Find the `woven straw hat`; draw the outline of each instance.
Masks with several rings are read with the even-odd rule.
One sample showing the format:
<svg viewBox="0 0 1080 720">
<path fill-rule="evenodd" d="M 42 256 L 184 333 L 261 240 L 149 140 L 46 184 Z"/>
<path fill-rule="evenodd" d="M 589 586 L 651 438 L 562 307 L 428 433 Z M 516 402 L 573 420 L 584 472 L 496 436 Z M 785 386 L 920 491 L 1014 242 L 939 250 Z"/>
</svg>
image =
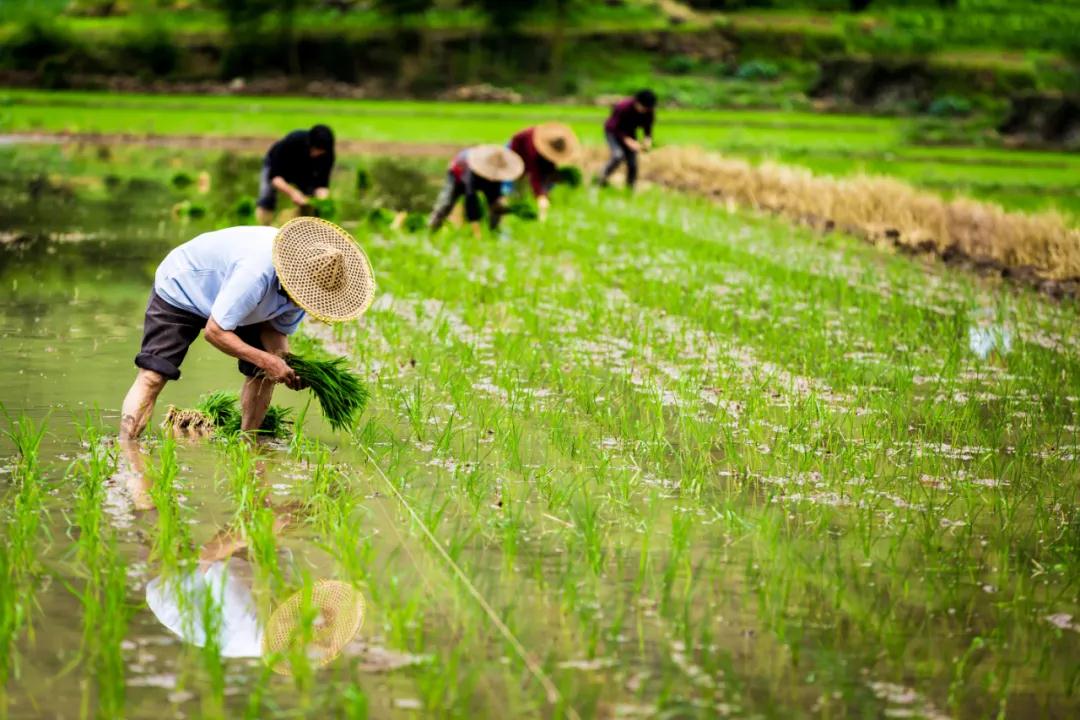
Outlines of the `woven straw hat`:
<svg viewBox="0 0 1080 720">
<path fill-rule="evenodd" d="M 555 165 L 560 166 L 573 164 L 577 158 L 580 151 L 580 143 L 574 131 L 568 126 L 562 123 L 554 122 L 549 122 L 538 125 L 534 128 L 533 139 L 536 148 L 540 155 Z"/>
<path fill-rule="evenodd" d="M 274 610 L 265 627 L 262 642 L 263 655 L 271 664 L 272 670 L 283 675 L 292 675 L 290 655 L 300 645 L 312 666 L 321 667 L 330 663 L 355 636 L 362 626 L 365 614 L 365 604 L 362 594 L 350 585 L 341 581 L 323 580 L 315 583 L 312 589 L 310 608 L 317 613 L 311 627 L 310 637 L 305 637 L 302 619 L 304 600 L 302 591 L 295 593 Z"/>
<path fill-rule="evenodd" d="M 513 151 L 501 145 L 488 144 L 472 147 L 466 151 L 466 162 L 471 170 L 487 180 L 503 182 L 516 180 L 524 172 L 524 161 Z"/>
<path fill-rule="evenodd" d="M 313 217 L 302 217 L 291 220 L 281 227 L 273 242 L 273 262 L 280 282 L 292 301 L 318 320 L 326 322 L 339 322 L 357 317 L 367 310 L 374 298 L 375 284 L 373 272 L 367 257 L 347 232 L 333 223 Z"/>
</svg>

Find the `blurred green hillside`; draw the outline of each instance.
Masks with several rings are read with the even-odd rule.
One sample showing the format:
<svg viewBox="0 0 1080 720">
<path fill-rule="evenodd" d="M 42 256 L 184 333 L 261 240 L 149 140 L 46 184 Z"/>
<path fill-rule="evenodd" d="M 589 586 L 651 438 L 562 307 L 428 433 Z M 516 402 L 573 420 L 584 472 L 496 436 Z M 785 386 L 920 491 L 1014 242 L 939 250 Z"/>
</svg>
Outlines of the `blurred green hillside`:
<svg viewBox="0 0 1080 720">
<path fill-rule="evenodd" d="M 1017 1 L 999 0 L 627 0 L 6 0 L 0 4 L 0 84 L 29 87 L 204 92 L 295 93 L 363 97 L 435 97 L 505 101 L 599 101 L 649 85 L 658 91 L 666 105 L 703 108 L 760 108 L 836 110 L 928 116 L 927 137 L 936 142 L 981 141 L 1007 125 L 1035 144 L 1074 146 L 1079 112 L 1069 98 L 1080 92 L 1080 0 Z"/>
</svg>

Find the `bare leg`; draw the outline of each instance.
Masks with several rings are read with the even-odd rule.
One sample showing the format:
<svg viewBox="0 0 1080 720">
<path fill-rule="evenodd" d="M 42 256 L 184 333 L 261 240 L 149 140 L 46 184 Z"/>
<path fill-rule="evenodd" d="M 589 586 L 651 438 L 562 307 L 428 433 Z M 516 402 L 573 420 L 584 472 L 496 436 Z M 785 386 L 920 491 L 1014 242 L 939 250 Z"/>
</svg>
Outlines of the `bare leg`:
<svg viewBox="0 0 1080 720">
<path fill-rule="evenodd" d="M 256 207 L 256 220 L 259 225 L 273 225 L 274 211 L 260 207 Z"/>
<path fill-rule="evenodd" d="M 133 439 L 139 437 L 145 428 L 151 417 L 157 398 L 167 382 L 164 376 L 151 370 L 139 369 L 136 379 L 125 397 L 122 407 L 120 433 L 121 439 Z"/>
<path fill-rule="evenodd" d="M 257 378 L 247 377 L 241 392 L 242 431 L 246 432 L 258 430 L 264 419 L 272 398 L 275 383 L 264 378 Z"/>
<path fill-rule="evenodd" d="M 151 418 L 156 400 L 167 381 L 165 377 L 151 370 L 140 369 L 134 382 L 123 401 L 119 440 L 126 464 L 117 475 L 125 484 L 137 509 L 151 509 L 153 505 L 149 495 L 150 482 L 145 475 L 145 465 L 138 439 Z"/>
</svg>

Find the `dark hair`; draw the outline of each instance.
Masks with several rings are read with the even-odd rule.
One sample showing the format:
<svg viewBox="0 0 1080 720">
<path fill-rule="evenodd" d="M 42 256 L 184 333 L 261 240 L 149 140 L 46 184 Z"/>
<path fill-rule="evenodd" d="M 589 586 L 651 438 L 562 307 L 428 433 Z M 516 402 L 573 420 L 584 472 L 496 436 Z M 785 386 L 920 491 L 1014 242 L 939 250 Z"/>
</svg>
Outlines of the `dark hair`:
<svg viewBox="0 0 1080 720">
<path fill-rule="evenodd" d="M 309 134 L 309 143 L 311 147 L 327 151 L 332 151 L 334 146 L 334 136 L 332 131 L 328 126 L 321 124 L 317 124 L 310 129 Z"/>
<path fill-rule="evenodd" d="M 657 96 L 651 89 L 643 89 L 634 94 L 634 99 L 647 108 L 654 108 L 657 103 Z"/>
</svg>

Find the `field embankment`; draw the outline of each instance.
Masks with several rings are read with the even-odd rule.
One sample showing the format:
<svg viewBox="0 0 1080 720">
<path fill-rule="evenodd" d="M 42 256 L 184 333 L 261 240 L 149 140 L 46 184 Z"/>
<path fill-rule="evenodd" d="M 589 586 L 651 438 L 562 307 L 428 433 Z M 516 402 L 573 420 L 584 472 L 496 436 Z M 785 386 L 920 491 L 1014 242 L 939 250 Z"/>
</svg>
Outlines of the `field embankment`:
<svg viewBox="0 0 1080 720">
<path fill-rule="evenodd" d="M 653 155 L 645 165 L 644 176 L 665 186 L 776 213 L 789 219 L 826 230 L 840 229 L 873 241 L 884 240 L 913 251 L 929 251 L 949 260 L 965 260 L 1001 271 L 1003 275 L 1031 280 L 1050 293 L 1076 295 L 1080 290 L 1080 231 L 1059 214 L 1050 212 L 1033 214 L 1005 211 L 999 206 L 964 198 L 949 200 L 894 179 L 880 176 L 856 176 L 840 178 L 813 175 L 809 170 L 772 163 L 757 165 L 691 148 L 664 148 Z"/>
</svg>

